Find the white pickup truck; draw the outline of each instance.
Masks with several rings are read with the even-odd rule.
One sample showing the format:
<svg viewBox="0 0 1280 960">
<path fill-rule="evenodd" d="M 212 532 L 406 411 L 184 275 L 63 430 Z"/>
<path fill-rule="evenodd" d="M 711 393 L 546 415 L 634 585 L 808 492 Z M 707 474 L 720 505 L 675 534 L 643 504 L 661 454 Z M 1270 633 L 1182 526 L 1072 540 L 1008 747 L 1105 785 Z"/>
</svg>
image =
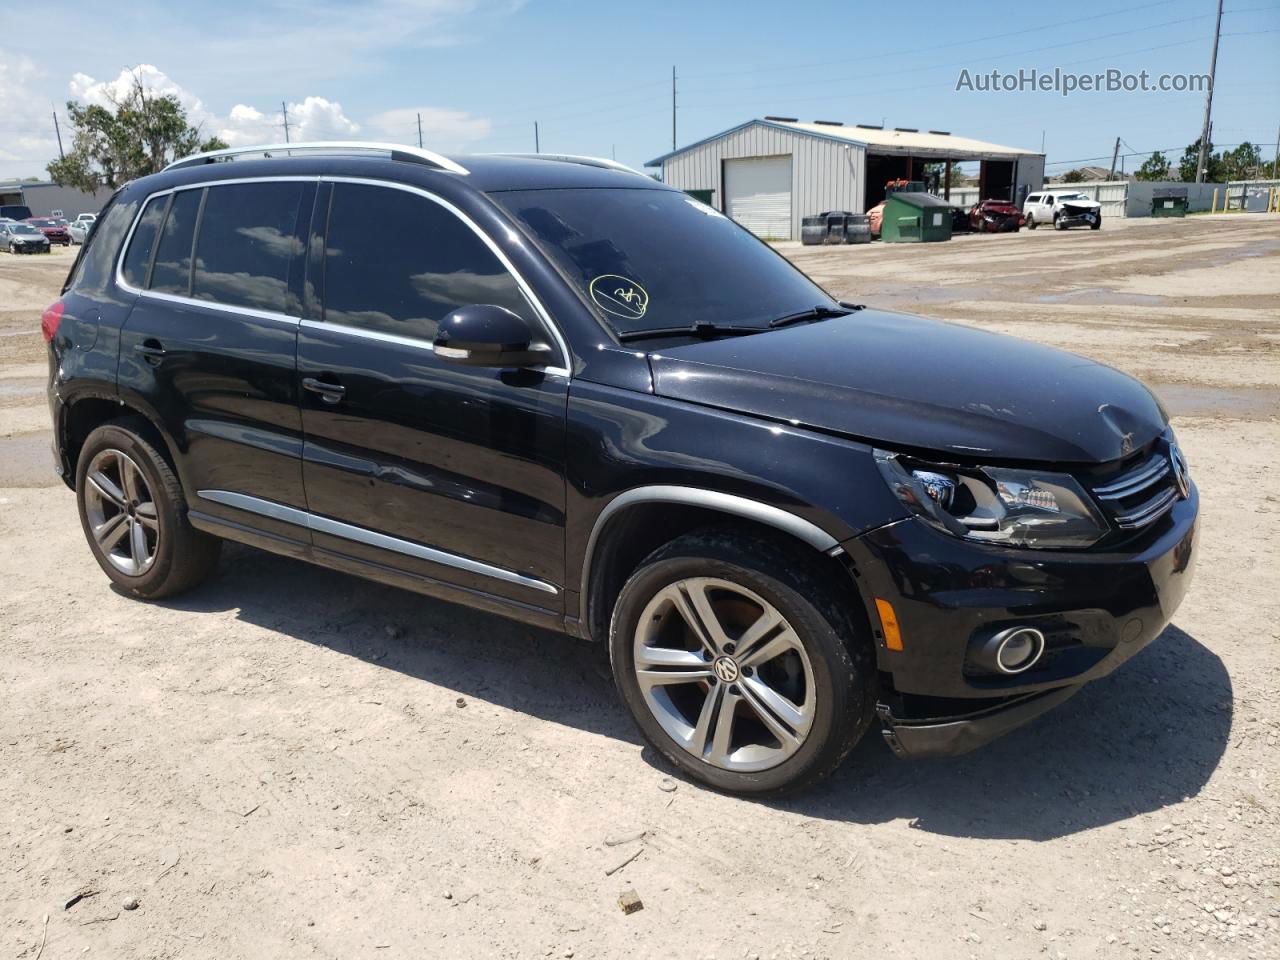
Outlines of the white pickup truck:
<svg viewBox="0 0 1280 960">
<path fill-rule="evenodd" d="M 1052 224 L 1055 229 L 1065 229 L 1072 226 L 1086 225 L 1095 230 L 1101 227 L 1101 205 L 1078 191 L 1068 190 L 1033 192 L 1025 200 L 1023 210 L 1027 228 L 1034 229 L 1041 224 Z"/>
</svg>

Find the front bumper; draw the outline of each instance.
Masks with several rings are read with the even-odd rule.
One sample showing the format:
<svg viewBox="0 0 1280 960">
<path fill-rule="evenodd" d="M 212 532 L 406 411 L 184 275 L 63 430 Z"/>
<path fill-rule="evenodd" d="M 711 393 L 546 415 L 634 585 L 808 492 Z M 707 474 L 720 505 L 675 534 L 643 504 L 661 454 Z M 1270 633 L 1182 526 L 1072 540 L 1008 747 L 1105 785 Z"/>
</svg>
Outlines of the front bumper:
<svg viewBox="0 0 1280 960">
<path fill-rule="evenodd" d="M 878 644 L 877 658 L 882 677 L 881 713 L 890 743 L 899 753 L 916 755 L 965 752 L 1019 726 L 1068 698 L 1085 683 L 1106 676 L 1162 633 L 1190 586 L 1198 533 L 1198 494 L 1193 485 L 1190 495 L 1120 552 L 1060 551 L 997 548 L 945 535 L 916 518 L 897 521 L 843 544 L 854 565 Z M 1015 675 L 991 674 L 974 665 L 971 655 L 975 645 L 999 630 L 1022 625 L 1038 628 L 1046 637 L 1046 653 L 1029 671 Z M 893 605 L 901 637 L 901 650 L 889 649 L 875 605 L 876 597 Z"/>
</svg>

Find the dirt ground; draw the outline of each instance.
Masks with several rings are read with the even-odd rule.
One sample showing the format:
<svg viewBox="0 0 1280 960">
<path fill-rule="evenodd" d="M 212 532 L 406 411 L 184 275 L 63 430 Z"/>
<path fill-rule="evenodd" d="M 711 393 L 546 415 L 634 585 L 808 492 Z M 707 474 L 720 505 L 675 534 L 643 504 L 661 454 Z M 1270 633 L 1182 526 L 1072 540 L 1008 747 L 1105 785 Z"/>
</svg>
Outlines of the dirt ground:
<svg viewBox="0 0 1280 960">
<path fill-rule="evenodd" d="M 1195 584 L 1171 628 L 1133 661 L 1040 720 L 973 755 L 944 761 L 901 762 L 872 734 L 826 786 L 779 804 L 744 803 L 678 780 L 641 743 L 614 695 L 600 649 L 241 547 L 227 548 L 217 579 L 176 601 L 146 605 L 113 593 L 83 544 L 72 498 L 50 470 L 39 311 L 55 298 L 71 256 L 0 258 L 0 902 L 0 958 L 501 957 L 1280 958 L 1280 579 L 1280 217 L 1108 222 L 1102 231 L 961 237 L 948 244 L 784 249 L 841 298 L 943 317 L 1068 348 L 1142 376 L 1165 400 L 1203 495 L 1203 536 Z M 645 908 L 624 916 L 616 901 L 631 889 Z"/>
</svg>

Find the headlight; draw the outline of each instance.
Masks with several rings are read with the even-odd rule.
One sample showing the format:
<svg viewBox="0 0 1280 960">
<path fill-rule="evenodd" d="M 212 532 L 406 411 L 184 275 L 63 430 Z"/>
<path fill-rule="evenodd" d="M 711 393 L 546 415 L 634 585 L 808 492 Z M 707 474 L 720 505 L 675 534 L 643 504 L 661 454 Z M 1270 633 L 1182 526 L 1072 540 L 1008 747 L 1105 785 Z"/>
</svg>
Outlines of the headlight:
<svg viewBox="0 0 1280 960">
<path fill-rule="evenodd" d="M 966 539 L 1009 546 L 1043 548 L 1083 548 L 1093 545 L 1107 533 L 1107 524 L 1077 481 L 1069 475 L 1045 471 L 987 467 L 942 466 L 879 450 L 874 452 L 879 469 L 894 494 L 914 512 L 937 528 Z"/>
</svg>

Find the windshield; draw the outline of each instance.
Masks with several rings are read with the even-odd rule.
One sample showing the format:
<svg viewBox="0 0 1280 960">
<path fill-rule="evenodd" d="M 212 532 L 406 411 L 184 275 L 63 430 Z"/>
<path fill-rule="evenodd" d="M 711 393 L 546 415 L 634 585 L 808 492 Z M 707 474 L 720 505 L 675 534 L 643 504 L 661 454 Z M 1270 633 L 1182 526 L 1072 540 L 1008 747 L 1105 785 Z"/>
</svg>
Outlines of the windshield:
<svg viewBox="0 0 1280 960">
<path fill-rule="evenodd" d="M 21 223 L 15 223 L 7 225 L 10 232 L 20 234 L 39 234 L 40 231 L 27 224 Z"/>
<path fill-rule="evenodd" d="M 837 307 L 828 295 L 773 250 L 714 209 L 679 192 L 653 189 L 586 188 L 496 192 L 490 196 L 514 216 L 531 234 L 619 336 L 709 323 L 718 326 L 766 328 L 771 320 L 818 306 Z"/>
</svg>

